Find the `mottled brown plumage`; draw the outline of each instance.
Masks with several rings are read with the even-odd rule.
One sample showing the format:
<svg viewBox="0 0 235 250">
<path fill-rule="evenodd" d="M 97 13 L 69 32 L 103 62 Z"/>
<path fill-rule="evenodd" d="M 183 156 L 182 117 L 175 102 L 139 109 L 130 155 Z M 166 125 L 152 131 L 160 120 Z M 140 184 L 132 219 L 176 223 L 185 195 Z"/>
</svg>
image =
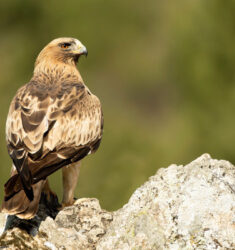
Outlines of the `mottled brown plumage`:
<svg viewBox="0 0 235 250">
<path fill-rule="evenodd" d="M 5 195 L 2 207 L 2 211 L 11 214 L 15 214 L 19 217 L 28 219 L 33 217 L 37 211 L 38 203 L 40 198 L 41 192 L 44 187 L 46 178 L 55 171 L 63 167 L 68 170 L 63 171 L 64 187 L 64 197 L 63 201 L 66 206 L 73 202 L 73 194 L 76 184 L 71 186 L 71 182 L 76 182 L 79 170 L 77 163 L 88 154 L 96 151 L 99 146 L 102 135 L 103 124 L 103 120 L 100 102 L 98 98 L 90 92 L 84 83 L 76 67 L 76 63 L 80 55 L 87 53 L 86 49 L 78 40 L 71 38 L 60 38 L 54 40 L 45 47 L 40 53 L 36 61 L 33 77 L 30 82 L 19 89 L 16 94 L 11 103 L 6 124 L 6 133 L 8 152 L 13 161 L 14 166 L 12 172 L 12 176 L 5 185 Z M 76 169 L 75 174 L 71 175 L 68 169 Z"/>
</svg>

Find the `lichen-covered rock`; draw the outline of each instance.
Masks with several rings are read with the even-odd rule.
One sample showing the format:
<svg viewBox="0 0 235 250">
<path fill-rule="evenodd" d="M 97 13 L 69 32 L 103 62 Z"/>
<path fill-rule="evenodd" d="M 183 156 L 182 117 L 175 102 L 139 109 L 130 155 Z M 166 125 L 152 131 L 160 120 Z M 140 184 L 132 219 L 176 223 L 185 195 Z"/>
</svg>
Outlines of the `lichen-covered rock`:
<svg viewBox="0 0 235 250">
<path fill-rule="evenodd" d="M 212 160 L 208 154 L 205 154 L 188 165 L 184 166 L 179 166 L 173 165 L 167 168 L 159 170 L 156 175 L 152 177 L 141 187 L 136 190 L 127 204 L 113 215 L 114 220 L 110 225 L 106 235 L 97 243 L 97 250 L 114 249 L 212 249 L 235 249 L 235 167 L 227 161 Z"/>
<path fill-rule="evenodd" d="M 0 249 L 17 250 L 35 249 L 46 250 L 50 249 L 47 245 L 47 235 L 42 233 L 40 233 L 36 236 L 34 237 L 30 235 L 25 231 L 18 228 L 13 228 L 3 233 L 0 238 Z"/>
<path fill-rule="evenodd" d="M 136 250 L 173 249 L 171 250 L 183 249 L 187 250 L 194 249 L 235 249 L 235 167 L 227 161 L 210 159 L 209 154 L 205 154 L 186 166 L 172 165 L 165 169 L 161 169 L 142 186 L 135 191 L 127 204 L 116 212 L 111 213 L 101 209 L 98 200 L 86 198 L 77 200 L 73 206 L 64 208 L 55 218 L 47 217 L 44 221 L 40 221 L 38 233 L 35 237 L 29 235 L 23 230 L 16 228 L 11 229 L 2 234 L 0 238 L 0 248 L 15 249 L 72 249 L 87 250 L 91 249 L 104 250 Z M 4 227 L 5 217 L 0 214 L 0 229 Z"/>
<path fill-rule="evenodd" d="M 97 242 L 106 232 L 108 226 L 112 220 L 112 214 L 101 209 L 98 200 L 94 199 L 85 198 L 77 200 L 73 206 L 68 207 L 64 208 L 61 212 L 59 212 L 55 220 L 49 217 L 40 225 L 39 232 L 47 234 L 48 238 L 48 242 L 52 243 L 55 247 L 55 249 L 88 249 L 94 249 Z"/>
</svg>

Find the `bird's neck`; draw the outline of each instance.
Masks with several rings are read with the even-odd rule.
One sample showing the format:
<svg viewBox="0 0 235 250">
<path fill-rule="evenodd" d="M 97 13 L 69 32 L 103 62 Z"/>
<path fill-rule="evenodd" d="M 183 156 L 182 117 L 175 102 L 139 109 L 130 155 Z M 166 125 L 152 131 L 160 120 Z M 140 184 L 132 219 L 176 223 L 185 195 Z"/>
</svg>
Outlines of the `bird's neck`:
<svg viewBox="0 0 235 250">
<path fill-rule="evenodd" d="M 45 60 L 35 64 L 35 67 L 32 80 L 37 80 L 45 82 L 47 84 L 58 84 L 63 83 L 68 81 L 71 82 L 79 82 L 83 83 L 83 80 L 74 62 L 69 63 L 57 62 L 48 62 L 48 60 Z"/>
</svg>

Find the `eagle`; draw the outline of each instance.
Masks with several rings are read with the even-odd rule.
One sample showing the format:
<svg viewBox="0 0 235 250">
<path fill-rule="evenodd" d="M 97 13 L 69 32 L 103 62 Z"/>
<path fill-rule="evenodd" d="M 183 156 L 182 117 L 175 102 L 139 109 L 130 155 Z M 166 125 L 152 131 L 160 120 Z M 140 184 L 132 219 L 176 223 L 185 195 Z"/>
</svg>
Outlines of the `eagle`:
<svg viewBox="0 0 235 250">
<path fill-rule="evenodd" d="M 6 123 L 6 137 L 8 152 L 13 162 L 13 166 L 11 172 L 11 176 L 4 186 L 5 194 L 1 209 L 2 212 L 16 216 L 23 219 L 31 219 L 37 214 L 41 193 L 45 192 L 48 196 L 55 195 L 50 189 L 47 177 L 62 167 L 63 185 L 63 193 L 62 206 L 71 206 L 74 202 L 74 193 L 76 186 L 82 159 L 89 154 L 95 152 L 98 148 L 101 141 L 103 130 L 103 117 L 100 100 L 94 95 L 91 92 L 85 84 L 76 66 L 80 56 L 88 54 L 86 47 L 76 38 L 58 38 L 52 41 L 42 49 L 37 58 L 35 63 L 33 75 L 30 81 L 18 90 L 10 105 L 9 111 Z"/>
</svg>

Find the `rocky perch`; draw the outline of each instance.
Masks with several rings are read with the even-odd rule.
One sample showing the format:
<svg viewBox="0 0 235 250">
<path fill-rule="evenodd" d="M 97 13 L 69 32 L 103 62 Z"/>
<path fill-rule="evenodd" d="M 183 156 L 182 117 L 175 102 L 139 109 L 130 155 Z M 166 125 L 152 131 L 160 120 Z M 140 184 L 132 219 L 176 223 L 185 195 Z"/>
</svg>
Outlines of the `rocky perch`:
<svg viewBox="0 0 235 250">
<path fill-rule="evenodd" d="M 96 249 L 100 250 L 121 249 L 218 249 L 235 249 L 235 167 L 229 162 L 222 160 L 214 160 L 208 154 L 204 154 L 196 160 L 185 166 L 172 165 L 158 170 L 155 176 L 150 177 L 148 181 L 134 192 L 129 201 L 124 207 L 114 212 L 107 212 L 101 208 L 97 199 L 86 198 L 77 200 L 73 206 L 65 208 L 56 215 L 55 219 L 48 217 L 39 223 L 36 236 L 32 236 L 25 231 L 16 227 L 3 232 L 0 238 L 0 249 Z M 6 216 L 0 213 L 0 234 L 5 225 Z"/>
</svg>

